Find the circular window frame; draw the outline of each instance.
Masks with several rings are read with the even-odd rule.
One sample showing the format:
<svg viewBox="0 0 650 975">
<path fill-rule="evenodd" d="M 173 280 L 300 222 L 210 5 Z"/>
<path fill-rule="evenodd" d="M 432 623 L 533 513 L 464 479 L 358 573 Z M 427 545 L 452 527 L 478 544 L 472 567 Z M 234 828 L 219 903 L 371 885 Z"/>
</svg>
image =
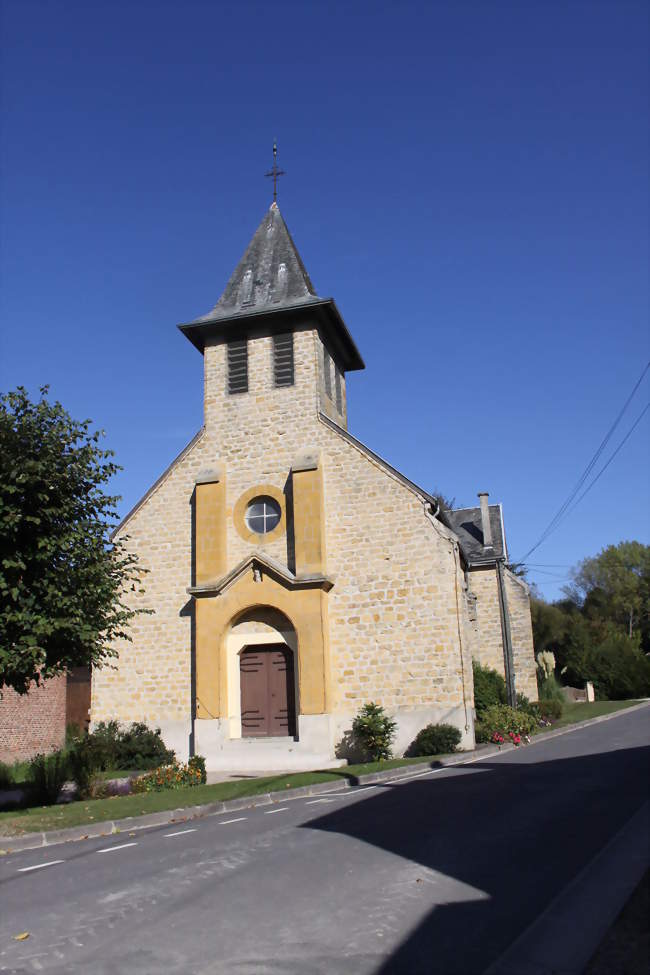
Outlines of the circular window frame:
<svg viewBox="0 0 650 975">
<path fill-rule="evenodd" d="M 286 534 L 286 501 L 285 496 L 281 489 L 269 484 L 259 484 L 249 489 L 240 496 L 233 509 L 233 518 L 236 529 L 239 535 L 244 541 L 253 543 L 258 546 L 265 545 Z M 280 520 L 274 529 L 267 533 L 259 533 L 249 528 L 246 522 L 246 514 L 249 504 L 256 499 L 267 496 L 277 503 L 280 509 Z"/>
</svg>

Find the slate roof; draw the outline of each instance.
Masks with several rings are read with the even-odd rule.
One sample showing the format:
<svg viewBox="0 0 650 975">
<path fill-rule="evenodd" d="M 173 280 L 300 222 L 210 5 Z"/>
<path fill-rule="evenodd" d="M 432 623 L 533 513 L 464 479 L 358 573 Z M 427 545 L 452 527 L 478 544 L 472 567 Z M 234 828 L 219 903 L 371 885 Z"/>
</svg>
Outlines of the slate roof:
<svg viewBox="0 0 650 975">
<path fill-rule="evenodd" d="M 272 332 L 286 330 L 304 322 L 307 309 L 330 338 L 333 351 L 344 370 L 363 369 L 365 364 L 332 298 L 318 297 L 277 204 L 273 203 L 265 214 L 245 252 L 232 274 L 223 293 L 210 312 L 178 327 L 199 350 L 203 351 L 206 338 L 220 334 L 223 339 L 246 334 L 259 325 Z"/>
<path fill-rule="evenodd" d="M 458 536 L 462 550 L 466 560 L 470 566 L 503 558 L 508 559 L 503 522 L 502 508 L 500 504 L 490 504 L 489 511 L 493 545 L 493 549 L 486 551 L 483 544 L 483 533 L 480 507 L 455 509 L 441 512 L 441 517 L 454 532 Z"/>
<path fill-rule="evenodd" d="M 259 225 L 243 256 L 231 276 L 222 295 L 209 313 L 194 320 L 194 322 L 211 321 L 221 318 L 228 318 L 235 314 L 261 310 L 266 307 L 281 308 L 304 303 L 318 298 L 277 204 L 272 204 Z"/>
</svg>

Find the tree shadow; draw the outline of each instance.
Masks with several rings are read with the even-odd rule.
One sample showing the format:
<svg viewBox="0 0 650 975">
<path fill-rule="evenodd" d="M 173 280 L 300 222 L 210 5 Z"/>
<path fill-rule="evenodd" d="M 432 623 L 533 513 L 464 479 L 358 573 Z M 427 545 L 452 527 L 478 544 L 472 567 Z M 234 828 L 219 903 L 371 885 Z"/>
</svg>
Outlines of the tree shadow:
<svg viewBox="0 0 650 975">
<path fill-rule="evenodd" d="M 337 832 L 424 867 L 419 889 L 424 914 L 409 935 L 377 969 L 377 975 L 477 975 L 496 959 L 647 800 L 650 747 L 637 747 L 617 751 L 531 763 L 520 760 L 525 756 L 514 751 L 495 763 L 486 761 L 453 769 L 443 778 L 422 778 L 396 787 L 381 783 L 365 800 L 343 807 L 304 824 L 302 828 Z"/>
</svg>

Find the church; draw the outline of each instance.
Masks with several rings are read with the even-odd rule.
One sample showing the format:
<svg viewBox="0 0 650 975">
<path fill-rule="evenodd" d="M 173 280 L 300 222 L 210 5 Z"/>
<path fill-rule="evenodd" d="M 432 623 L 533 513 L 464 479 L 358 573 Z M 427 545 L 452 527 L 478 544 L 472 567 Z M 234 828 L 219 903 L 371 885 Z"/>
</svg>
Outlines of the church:
<svg viewBox="0 0 650 975">
<path fill-rule="evenodd" d="M 373 700 L 398 721 L 394 752 L 401 755 L 421 728 L 432 722 L 449 722 L 460 728 L 463 748 L 474 747 L 473 658 L 505 675 L 510 691 L 538 698 L 527 585 L 509 570 L 502 511 L 482 493 L 477 508 L 443 511 L 438 501 L 348 431 L 348 381 L 365 363 L 333 299 L 318 296 L 275 201 L 265 215 L 212 311 L 178 327 L 204 359 L 204 425 L 115 530 L 149 571 L 134 605 L 152 611 L 131 621 L 131 641 L 120 641 L 115 664 L 93 671 L 91 720 L 143 721 L 158 728 L 180 758 L 202 754 L 209 770 L 255 771 L 319 768 L 340 764 L 341 746 L 360 707 Z"/>
</svg>

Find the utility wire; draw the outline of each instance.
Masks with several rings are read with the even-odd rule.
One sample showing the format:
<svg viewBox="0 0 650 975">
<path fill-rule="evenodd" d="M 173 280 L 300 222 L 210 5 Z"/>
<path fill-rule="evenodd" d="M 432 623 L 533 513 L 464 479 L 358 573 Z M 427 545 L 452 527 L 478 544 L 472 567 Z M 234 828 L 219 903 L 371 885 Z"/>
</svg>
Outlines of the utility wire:
<svg viewBox="0 0 650 975">
<path fill-rule="evenodd" d="M 650 408 L 650 401 L 644 408 L 624 438 L 592 481 L 581 495 L 577 499 L 572 506 L 567 512 L 568 516 L 596 483 L 601 476 L 625 444 L 646 413 Z"/>
<path fill-rule="evenodd" d="M 540 546 L 557 526 L 565 513 L 574 500 L 592 471 L 608 443 L 650 367 L 650 361 L 648 361 L 642 373 L 610 428 L 574 487 L 565 501 L 553 517 L 535 545 L 520 559 L 518 564 L 525 562 L 526 558 Z"/>
</svg>

